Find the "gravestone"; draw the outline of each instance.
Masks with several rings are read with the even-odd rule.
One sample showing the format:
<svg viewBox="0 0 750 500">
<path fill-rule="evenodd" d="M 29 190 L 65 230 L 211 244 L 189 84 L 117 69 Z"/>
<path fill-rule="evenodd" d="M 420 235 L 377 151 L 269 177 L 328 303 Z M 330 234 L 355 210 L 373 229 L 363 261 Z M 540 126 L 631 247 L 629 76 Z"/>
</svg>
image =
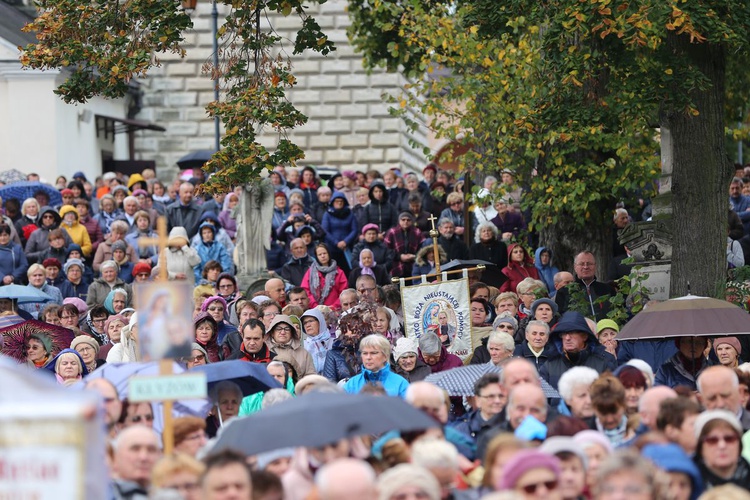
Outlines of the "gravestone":
<svg viewBox="0 0 750 500">
<path fill-rule="evenodd" d="M 252 283 L 258 279 L 267 275 L 266 250 L 270 249 L 274 195 L 274 188 L 268 179 L 255 183 L 249 183 L 244 186 L 239 203 L 235 206 L 232 215 L 236 220 L 237 231 L 235 255 L 237 264 L 237 273 L 236 277 L 240 291 L 244 290 Z"/>
</svg>

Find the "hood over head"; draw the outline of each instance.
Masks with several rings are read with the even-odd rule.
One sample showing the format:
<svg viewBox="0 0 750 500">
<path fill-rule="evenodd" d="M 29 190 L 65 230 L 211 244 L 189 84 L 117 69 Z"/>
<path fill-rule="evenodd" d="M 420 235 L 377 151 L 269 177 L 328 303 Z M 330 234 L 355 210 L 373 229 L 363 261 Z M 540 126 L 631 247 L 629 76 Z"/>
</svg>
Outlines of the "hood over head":
<svg viewBox="0 0 750 500">
<path fill-rule="evenodd" d="M 304 317 L 312 317 L 316 319 L 320 325 L 319 330 L 319 334 L 321 334 L 328 331 L 328 326 L 322 312 L 316 308 L 308 310 L 304 312 L 300 318 L 302 325 L 302 329 L 304 332 Z"/>
</svg>

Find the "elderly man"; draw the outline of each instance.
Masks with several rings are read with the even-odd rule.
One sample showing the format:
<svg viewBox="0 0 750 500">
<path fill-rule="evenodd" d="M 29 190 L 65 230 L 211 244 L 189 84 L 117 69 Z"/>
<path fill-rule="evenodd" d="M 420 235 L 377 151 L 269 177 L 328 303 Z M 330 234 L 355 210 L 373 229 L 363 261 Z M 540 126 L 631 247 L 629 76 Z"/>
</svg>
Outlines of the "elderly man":
<svg viewBox="0 0 750 500">
<path fill-rule="evenodd" d="M 596 302 L 601 296 L 612 296 L 615 292 L 613 288 L 608 284 L 597 281 L 596 276 L 597 265 L 594 255 L 589 251 L 583 251 L 576 256 L 574 262 L 574 268 L 577 278 L 575 282 L 581 289 L 584 293 L 584 297 L 586 301 L 586 310 L 591 312 L 591 314 L 598 321 L 606 318 L 610 308 L 608 300 L 598 304 Z M 570 292 L 567 287 L 563 287 L 557 291 L 555 300 L 559 307 L 559 311 L 563 313 L 569 309 Z"/>
<path fill-rule="evenodd" d="M 450 218 L 444 217 L 439 220 L 438 228 L 440 235 L 438 238 L 438 243 L 445 251 L 449 261 L 455 259 L 464 260 L 469 258 L 469 250 L 465 243 L 455 234 L 456 228 L 455 224 Z"/>
<path fill-rule="evenodd" d="M 206 468 L 200 479 L 201 495 L 201 500 L 252 500 L 252 482 L 250 470 L 245 461 L 245 456 L 229 450 L 227 450 L 210 456 L 205 459 Z"/>
<path fill-rule="evenodd" d="M 463 362 L 458 356 L 449 353 L 440 341 L 439 337 L 433 332 L 425 332 L 419 339 L 419 350 L 420 358 L 431 368 L 431 372 L 435 373 L 453 368 L 463 366 Z"/>
<path fill-rule="evenodd" d="M 115 437 L 116 433 L 115 426 L 118 422 L 120 418 L 122 410 L 122 404 L 120 400 L 119 395 L 115 387 L 109 380 L 102 378 L 96 378 L 88 381 L 85 386 L 85 389 L 98 392 L 102 397 L 104 405 L 104 422 L 106 426 L 107 432 L 110 438 Z"/>
<path fill-rule="evenodd" d="M 287 303 L 287 295 L 286 295 L 284 282 L 278 278 L 272 278 L 267 280 L 264 287 L 265 293 L 270 299 L 276 302 L 283 308 Z"/>
<path fill-rule="evenodd" d="M 641 419 L 641 426 L 647 430 L 656 430 L 656 421 L 658 416 L 661 403 L 666 400 L 678 397 L 677 393 L 671 388 L 664 386 L 657 386 L 646 390 L 642 395 L 640 399 L 638 408 Z"/>
<path fill-rule="evenodd" d="M 506 390 L 510 390 L 521 384 L 532 384 L 541 387 L 541 382 L 535 365 L 531 362 L 524 358 L 513 358 L 505 364 L 500 374 L 499 382 Z"/>
<path fill-rule="evenodd" d="M 565 371 L 574 366 L 586 366 L 594 369 L 599 373 L 616 368 L 616 358 L 605 351 L 588 325 L 585 318 L 578 312 L 569 311 L 564 314 L 553 330 L 550 339 L 558 348 L 560 355 L 549 360 L 540 368 L 540 376 L 549 382 L 553 387 L 557 387 L 560 377 Z"/>
<path fill-rule="evenodd" d="M 376 474 L 372 467 L 364 461 L 351 458 L 341 458 L 326 464 L 318 471 L 315 477 L 315 483 L 319 500 L 348 500 L 356 498 L 358 500 L 377 500 Z"/>
<path fill-rule="evenodd" d="M 700 400 L 706 410 L 726 410 L 736 415 L 740 421 L 744 431 L 750 430 L 750 414 L 742 405 L 740 398 L 738 375 L 730 368 L 720 365 L 706 368 L 697 378 L 697 387 Z"/>
<path fill-rule="evenodd" d="M 341 305 L 341 311 L 344 312 L 358 305 L 359 303 L 359 297 L 358 292 L 354 289 L 348 288 L 350 289 L 346 289 L 340 293 L 339 297 Z"/>
<path fill-rule="evenodd" d="M 305 274 L 309 268 L 313 261 L 312 257 L 308 253 L 306 243 L 300 238 L 295 238 L 290 243 L 291 257 L 287 261 L 277 272 L 286 281 L 296 286 L 300 286 Z"/>
<path fill-rule="evenodd" d="M 570 272 L 562 271 L 555 274 L 553 278 L 554 287 L 556 291 L 557 291 L 571 283 L 575 280 L 574 276 Z"/>
<path fill-rule="evenodd" d="M 175 227 L 184 227 L 188 235 L 188 240 L 191 240 L 198 232 L 202 210 L 194 198 L 194 185 L 188 182 L 184 182 L 179 186 L 178 200 L 171 204 L 166 209 L 166 213 L 170 232 Z"/>
<path fill-rule="evenodd" d="M 148 497 L 148 490 L 150 485 L 152 469 L 162 453 L 159 435 L 152 429 L 139 424 L 123 429 L 117 437 L 112 442 L 113 453 L 112 466 L 112 474 L 113 478 L 112 487 L 115 499 L 144 499 Z"/>
</svg>

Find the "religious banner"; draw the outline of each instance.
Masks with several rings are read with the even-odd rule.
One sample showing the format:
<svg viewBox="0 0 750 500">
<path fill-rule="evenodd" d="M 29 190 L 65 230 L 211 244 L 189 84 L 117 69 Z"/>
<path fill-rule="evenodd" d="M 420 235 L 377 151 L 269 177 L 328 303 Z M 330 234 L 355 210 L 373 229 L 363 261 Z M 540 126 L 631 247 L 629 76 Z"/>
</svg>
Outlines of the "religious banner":
<svg viewBox="0 0 750 500">
<path fill-rule="evenodd" d="M 192 317 L 193 309 L 192 286 L 186 282 L 180 281 L 170 281 L 139 284 L 135 286 L 136 307 L 138 312 L 138 335 L 141 351 L 142 361 L 154 361 L 164 359 L 175 359 L 191 356 L 191 345 L 195 338 Z"/>
<path fill-rule="evenodd" d="M 476 346 L 472 345 L 469 284 L 467 278 L 410 286 L 402 286 L 402 301 L 406 336 L 418 338 L 426 332 L 435 332 L 449 352 L 458 356 L 463 360 L 467 359 L 472 353 Z"/>
</svg>

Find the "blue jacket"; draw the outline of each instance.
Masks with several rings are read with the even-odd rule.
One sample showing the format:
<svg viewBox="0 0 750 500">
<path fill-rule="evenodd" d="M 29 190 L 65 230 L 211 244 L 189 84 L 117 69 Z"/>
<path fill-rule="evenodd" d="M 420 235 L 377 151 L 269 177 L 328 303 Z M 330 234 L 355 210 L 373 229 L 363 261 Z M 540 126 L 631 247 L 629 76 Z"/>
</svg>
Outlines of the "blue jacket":
<svg viewBox="0 0 750 500">
<path fill-rule="evenodd" d="M 655 375 L 654 386 L 663 385 L 673 388 L 679 385 L 689 386 L 693 391 L 697 391 L 696 378 L 711 364 L 710 360 L 703 360 L 701 368 L 695 376 L 688 371 L 683 365 L 679 358 L 679 351 L 666 361 L 658 370 Z"/>
<path fill-rule="evenodd" d="M 341 344 L 340 340 L 336 340 L 329 351 L 327 352 L 322 375 L 333 382 L 336 383 L 344 379 L 353 377 L 360 371 L 358 366 L 355 370 L 347 364 L 344 354 L 344 348 Z M 356 356 L 359 360 L 359 355 Z"/>
<path fill-rule="evenodd" d="M 649 444 L 644 447 L 641 454 L 650 460 L 661 469 L 667 472 L 677 472 L 685 474 L 692 480 L 692 488 L 690 499 L 695 500 L 703 493 L 704 489 L 703 479 L 697 466 L 677 444 L 670 443 L 668 444 Z"/>
<path fill-rule="evenodd" d="M 541 245 L 535 252 L 535 259 L 534 263 L 539 275 L 541 281 L 543 281 L 547 287 L 550 297 L 554 297 L 556 293 L 554 285 L 554 275 L 558 273 L 559 269 L 551 265 L 552 259 L 552 250 Z M 547 251 L 550 256 L 550 264 L 542 265 L 540 256 L 543 251 Z"/>
<path fill-rule="evenodd" d="M 390 370 L 390 366 L 387 362 L 384 367 L 376 372 L 363 368 L 361 373 L 349 379 L 344 386 L 344 390 L 348 393 L 355 394 L 359 393 L 366 384 L 378 384 L 382 385 L 388 395 L 391 396 L 404 398 L 409 384 L 407 380 Z"/>
<path fill-rule="evenodd" d="M 20 285 L 26 276 L 26 272 L 29 266 L 25 253 L 20 245 L 11 241 L 6 245 L 0 246 L 0 278 L 10 275 L 14 277 L 14 283 Z"/>
<path fill-rule="evenodd" d="M 215 241 L 209 243 L 205 243 L 201 240 L 195 248 L 201 260 L 200 264 L 195 267 L 194 271 L 196 282 L 201 282 L 203 268 L 209 260 L 214 260 L 220 263 L 225 272 L 232 272 L 232 261 L 227 251 L 223 245 Z M 207 221 L 200 225 L 199 232 L 204 228 L 210 228 L 216 237 L 216 227 Z"/>
<path fill-rule="evenodd" d="M 341 241 L 345 241 L 348 248 L 352 248 L 357 241 L 358 233 L 358 224 L 350 208 L 345 195 L 340 192 L 336 192 L 332 197 L 328 209 L 323 217 L 322 226 L 325 232 L 325 241 L 329 246 L 334 247 Z M 333 209 L 333 202 L 338 199 L 344 199 L 344 207 L 340 210 Z"/>
<path fill-rule="evenodd" d="M 644 361 L 652 367 L 657 369 L 663 365 L 668 359 L 678 352 L 674 339 L 661 339 L 649 340 L 644 339 L 640 340 L 636 340 L 618 341 L 617 354 L 618 365 L 623 365 L 632 359 L 639 359 Z"/>
</svg>

